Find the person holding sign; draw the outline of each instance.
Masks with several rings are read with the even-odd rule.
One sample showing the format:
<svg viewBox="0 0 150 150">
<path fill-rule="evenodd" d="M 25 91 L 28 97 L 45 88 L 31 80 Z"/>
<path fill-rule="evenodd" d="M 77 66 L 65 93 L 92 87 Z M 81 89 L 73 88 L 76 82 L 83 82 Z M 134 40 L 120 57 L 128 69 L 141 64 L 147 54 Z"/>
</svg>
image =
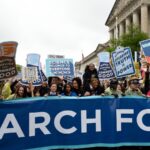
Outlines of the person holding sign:
<svg viewBox="0 0 150 150">
<path fill-rule="evenodd" d="M 97 78 L 98 80 L 98 76 L 97 69 L 96 69 L 94 64 L 92 63 L 88 65 L 87 65 L 85 69 L 85 73 L 83 75 L 83 86 L 85 86 L 90 83 L 91 78 Z"/>
<path fill-rule="evenodd" d="M 18 87 L 16 89 L 15 93 L 11 95 L 6 99 L 8 100 L 17 99 L 21 98 L 25 98 L 26 96 L 26 88 L 22 85 L 18 85 Z"/>
<path fill-rule="evenodd" d="M 40 96 L 45 96 L 46 92 L 47 94 L 49 90 L 48 83 L 46 82 L 42 82 L 42 84 L 39 91 L 40 92 Z"/>
</svg>

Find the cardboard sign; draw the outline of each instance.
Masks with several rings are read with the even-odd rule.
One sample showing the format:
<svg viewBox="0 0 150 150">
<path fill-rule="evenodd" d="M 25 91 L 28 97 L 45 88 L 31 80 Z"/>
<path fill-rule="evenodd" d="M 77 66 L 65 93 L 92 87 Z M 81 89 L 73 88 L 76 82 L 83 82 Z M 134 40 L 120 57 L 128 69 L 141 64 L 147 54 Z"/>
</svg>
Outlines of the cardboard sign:
<svg viewBox="0 0 150 150">
<path fill-rule="evenodd" d="M 111 66 L 109 60 L 110 62 L 110 56 L 109 52 L 102 52 L 98 54 L 99 60 L 99 65 L 98 76 L 100 80 L 103 80 L 115 78 L 115 75 L 113 70 Z"/>
<path fill-rule="evenodd" d="M 13 57 L 15 58 L 16 53 L 16 49 L 18 45 L 18 43 L 16 42 L 2 42 L 4 43 L 0 43 L 0 56 Z"/>
<path fill-rule="evenodd" d="M 6 57 L 0 56 L 0 80 L 5 80 L 6 78 L 10 78 L 16 75 L 17 75 L 16 65 L 15 62 L 14 58 L 8 57 Z"/>
<path fill-rule="evenodd" d="M 135 74 L 135 70 L 132 56 L 131 49 L 127 47 L 128 48 L 122 48 L 121 50 L 117 50 L 113 52 L 112 53 L 112 59 L 114 67 L 116 77 L 118 78 L 125 77 L 129 75 L 131 75 Z"/>
</svg>

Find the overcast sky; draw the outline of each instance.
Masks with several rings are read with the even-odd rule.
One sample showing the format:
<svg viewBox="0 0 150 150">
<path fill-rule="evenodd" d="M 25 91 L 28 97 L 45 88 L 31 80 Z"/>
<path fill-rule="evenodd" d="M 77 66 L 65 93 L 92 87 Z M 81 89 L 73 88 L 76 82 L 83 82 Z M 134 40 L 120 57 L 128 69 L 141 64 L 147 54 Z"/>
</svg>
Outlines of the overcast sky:
<svg viewBox="0 0 150 150">
<path fill-rule="evenodd" d="M 73 58 L 74 62 L 81 60 L 82 56 L 82 51 L 85 57 L 86 56 L 95 50 L 98 44 L 107 42 L 109 38 L 108 28 L 105 25 L 106 20 L 111 10 L 115 0 L 51 0 L 0 0 L 0 42 L 9 41 L 17 41 L 19 44 L 17 50 L 16 61 L 17 63 L 25 66 L 27 61 L 25 61 L 27 53 L 37 53 L 41 55 L 42 66 L 44 64 L 48 54 L 52 54 L 65 55 L 66 58 Z"/>
</svg>

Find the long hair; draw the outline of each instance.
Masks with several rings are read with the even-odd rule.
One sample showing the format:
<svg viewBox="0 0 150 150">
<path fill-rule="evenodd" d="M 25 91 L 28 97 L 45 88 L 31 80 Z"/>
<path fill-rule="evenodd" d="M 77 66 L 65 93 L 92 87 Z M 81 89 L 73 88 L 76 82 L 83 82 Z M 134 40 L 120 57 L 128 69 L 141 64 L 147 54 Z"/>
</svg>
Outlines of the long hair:
<svg viewBox="0 0 150 150">
<path fill-rule="evenodd" d="M 72 91 L 72 87 L 71 83 L 66 83 L 64 87 L 64 95 L 67 95 L 68 94 L 66 90 L 66 89 L 69 84 L 70 88 L 70 93 Z"/>
<path fill-rule="evenodd" d="M 15 92 L 16 96 L 20 95 L 19 94 L 19 89 L 22 87 L 24 90 L 23 98 L 25 98 L 27 96 L 27 92 L 26 87 L 22 86 L 24 85 L 18 84 L 20 85 L 17 85 Z"/>
<path fill-rule="evenodd" d="M 82 80 L 78 77 L 76 77 L 72 79 L 72 84 L 74 80 L 75 81 L 76 81 L 78 85 L 79 90 L 82 86 Z"/>
</svg>

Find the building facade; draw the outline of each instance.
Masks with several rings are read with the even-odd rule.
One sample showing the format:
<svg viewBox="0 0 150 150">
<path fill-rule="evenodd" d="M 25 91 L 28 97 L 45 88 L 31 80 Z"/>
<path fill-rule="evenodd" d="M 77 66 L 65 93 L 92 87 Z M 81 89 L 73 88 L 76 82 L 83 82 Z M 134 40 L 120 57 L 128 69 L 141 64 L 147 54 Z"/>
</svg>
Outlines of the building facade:
<svg viewBox="0 0 150 150">
<path fill-rule="evenodd" d="M 98 55 L 97 57 L 98 53 L 105 51 L 108 46 L 108 43 L 104 43 L 106 44 L 99 44 L 96 49 L 95 51 L 94 51 L 82 60 L 78 62 L 75 63 L 75 76 L 82 76 L 83 72 L 84 74 L 85 67 L 91 63 L 93 63 L 97 69 L 99 65 Z"/>
<path fill-rule="evenodd" d="M 133 24 L 140 27 L 141 31 L 145 32 L 146 34 L 147 32 L 150 37 L 150 0 L 116 0 L 109 15 L 105 24 L 105 25 L 109 27 L 110 39 L 114 38 L 119 37 L 125 33 L 129 32 L 128 31 L 128 27 Z M 86 66 L 87 65 L 91 63 L 94 63 L 97 68 L 99 66 L 98 62 L 99 63 L 97 55 L 98 53 L 106 50 L 106 47 L 108 47 L 108 43 L 105 44 L 99 44 L 96 50 L 90 54 L 83 60 L 75 63 L 75 72 L 78 73 L 78 72 L 83 73 Z"/>
<path fill-rule="evenodd" d="M 111 11 L 105 24 L 109 27 L 110 39 L 114 38 L 119 37 L 123 34 L 128 32 L 128 26 L 133 25 L 139 26 L 141 30 L 142 31 L 146 33 L 150 36 L 150 0 L 116 0 L 116 1 Z"/>
</svg>

